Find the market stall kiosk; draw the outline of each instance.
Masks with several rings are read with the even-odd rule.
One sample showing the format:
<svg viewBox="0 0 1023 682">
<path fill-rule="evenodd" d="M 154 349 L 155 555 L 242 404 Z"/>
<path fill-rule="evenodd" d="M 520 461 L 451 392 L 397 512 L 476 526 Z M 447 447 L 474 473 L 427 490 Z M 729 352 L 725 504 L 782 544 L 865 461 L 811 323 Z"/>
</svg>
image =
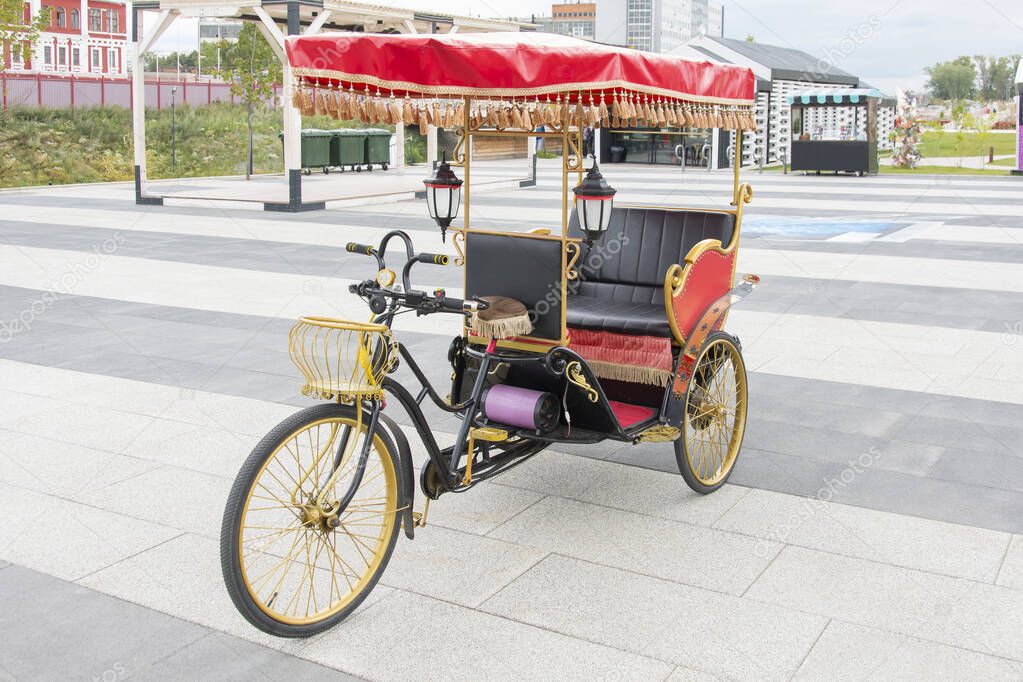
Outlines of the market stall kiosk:
<svg viewBox="0 0 1023 682">
<path fill-rule="evenodd" d="M 798 93 L 787 97 L 792 110 L 791 170 L 818 173 L 823 171 L 855 173 L 859 175 L 878 172 L 877 112 L 883 96 L 877 89 L 841 89 Z"/>
</svg>

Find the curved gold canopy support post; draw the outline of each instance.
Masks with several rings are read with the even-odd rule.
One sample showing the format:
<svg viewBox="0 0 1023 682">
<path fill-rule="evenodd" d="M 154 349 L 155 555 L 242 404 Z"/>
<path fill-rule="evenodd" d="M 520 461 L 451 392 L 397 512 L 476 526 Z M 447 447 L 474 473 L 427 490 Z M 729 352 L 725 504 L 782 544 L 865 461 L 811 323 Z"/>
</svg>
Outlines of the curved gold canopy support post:
<svg viewBox="0 0 1023 682">
<path fill-rule="evenodd" d="M 733 199 L 732 204 L 741 210 L 740 195 L 740 173 L 742 158 L 742 146 L 743 132 L 741 128 L 737 128 L 736 133 L 735 150 L 733 160 Z"/>
<path fill-rule="evenodd" d="M 463 195 L 464 227 L 467 231 L 470 226 L 470 170 L 472 151 L 472 139 L 470 121 L 471 98 L 465 96 L 464 101 L 463 128 L 463 150 L 462 148 L 464 177 L 463 184 Z"/>
</svg>

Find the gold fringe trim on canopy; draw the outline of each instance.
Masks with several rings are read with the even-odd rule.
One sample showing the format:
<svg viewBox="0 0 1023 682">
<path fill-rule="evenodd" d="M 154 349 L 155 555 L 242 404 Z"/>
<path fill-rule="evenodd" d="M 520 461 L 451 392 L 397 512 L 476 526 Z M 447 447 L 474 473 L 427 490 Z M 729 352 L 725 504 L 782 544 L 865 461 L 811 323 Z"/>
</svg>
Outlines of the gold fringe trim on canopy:
<svg viewBox="0 0 1023 682">
<path fill-rule="evenodd" d="M 647 127 L 719 128 L 746 131 L 756 130 L 756 121 L 751 106 L 698 103 L 658 96 L 619 91 L 611 95 L 584 92 L 577 95 L 578 104 L 571 104 L 561 98 L 505 99 L 474 99 L 470 100 L 469 123 L 471 129 L 483 128 L 532 131 L 540 125 L 556 129 L 568 118 L 574 123 L 581 114 L 583 126 L 618 128 Z M 388 91 L 355 88 L 343 89 L 333 85 L 310 84 L 299 79 L 294 88 L 293 105 L 304 115 L 326 115 L 336 119 L 375 124 L 402 124 L 416 126 L 424 136 L 430 125 L 449 130 L 464 127 L 465 101 L 422 97 L 398 96 Z"/>
</svg>

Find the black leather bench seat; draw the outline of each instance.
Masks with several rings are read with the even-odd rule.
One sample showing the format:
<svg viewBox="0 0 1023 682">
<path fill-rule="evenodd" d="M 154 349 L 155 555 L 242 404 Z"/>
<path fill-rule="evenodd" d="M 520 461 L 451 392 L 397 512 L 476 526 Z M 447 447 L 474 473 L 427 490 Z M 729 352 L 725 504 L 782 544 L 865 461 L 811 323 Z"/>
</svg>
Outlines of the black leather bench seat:
<svg viewBox="0 0 1023 682">
<path fill-rule="evenodd" d="M 566 315 L 568 327 L 587 330 L 661 337 L 672 337 L 663 303 L 657 304 L 616 300 L 578 294 L 569 297 Z"/>
<path fill-rule="evenodd" d="M 700 211 L 685 211 L 651 208 L 615 207 L 606 235 L 581 261 L 578 266 L 580 281 L 566 299 L 566 320 L 569 328 L 668 338 L 672 337 L 664 302 L 663 283 L 668 270 L 674 264 L 683 264 L 685 257 L 694 245 L 705 239 L 719 239 L 723 245 L 730 242 L 734 228 L 734 215 Z M 577 215 L 573 212 L 569 236 L 581 237 Z M 619 246 L 609 248 L 612 241 Z"/>
</svg>

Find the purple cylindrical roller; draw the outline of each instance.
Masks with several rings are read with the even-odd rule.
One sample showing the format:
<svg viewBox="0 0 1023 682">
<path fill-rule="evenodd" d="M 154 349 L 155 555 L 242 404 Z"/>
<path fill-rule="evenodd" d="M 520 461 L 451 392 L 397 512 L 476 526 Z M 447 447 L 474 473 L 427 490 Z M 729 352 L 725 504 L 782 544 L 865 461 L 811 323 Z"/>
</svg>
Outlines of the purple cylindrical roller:
<svg viewBox="0 0 1023 682">
<path fill-rule="evenodd" d="M 500 384 L 488 388 L 484 397 L 483 413 L 489 421 L 547 433 L 558 424 L 557 399 L 552 393 Z"/>
</svg>

